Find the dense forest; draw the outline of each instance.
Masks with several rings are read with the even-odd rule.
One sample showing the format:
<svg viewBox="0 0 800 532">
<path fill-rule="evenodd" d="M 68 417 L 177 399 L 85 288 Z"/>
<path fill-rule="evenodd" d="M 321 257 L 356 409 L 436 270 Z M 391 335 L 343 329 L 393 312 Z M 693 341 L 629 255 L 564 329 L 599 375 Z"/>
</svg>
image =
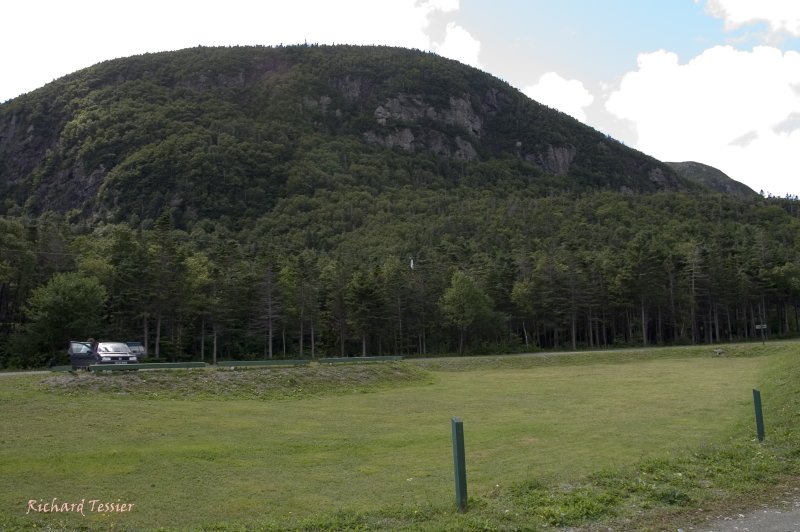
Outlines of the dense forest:
<svg viewBox="0 0 800 532">
<path fill-rule="evenodd" d="M 795 198 L 768 198 L 698 181 L 534 101 L 487 74 L 431 54 L 390 48 L 305 46 L 278 48 L 203 48 L 113 60 L 75 73 L 0 106 L 0 366 L 36 366 L 64 359 L 67 341 L 89 337 L 145 341 L 152 359 L 183 360 L 496 352 L 757 339 L 757 324 L 768 337 L 796 335 L 800 329 L 800 205 Z"/>
<path fill-rule="evenodd" d="M 34 219 L 2 219 L 2 304 L 0 308 L 7 365 L 41 364 L 71 337 L 97 337 L 147 340 L 152 356 L 180 360 L 192 358 L 304 357 L 392 353 L 492 352 L 515 350 L 730 341 L 756 338 L 756 324 L 767 323 L 769 336 L 797 334 L 800 297 L 800 222 L 795 201 L 757 198 L 746 202 L 721 195 L 666 193 L 637 196 L 611 192 L 540 197 L 515 193 L 500 197 L 468 188 L 433 193 L 404 188 L 373 196 L 357 190 L 291 199 L 247 231 L 232 232 L 217 224 L 196 225 L 191 231 L 177 229 L 167 213 L 146 229 L 111 223 L 83 232 L 51 214 Z"/>
</svg>

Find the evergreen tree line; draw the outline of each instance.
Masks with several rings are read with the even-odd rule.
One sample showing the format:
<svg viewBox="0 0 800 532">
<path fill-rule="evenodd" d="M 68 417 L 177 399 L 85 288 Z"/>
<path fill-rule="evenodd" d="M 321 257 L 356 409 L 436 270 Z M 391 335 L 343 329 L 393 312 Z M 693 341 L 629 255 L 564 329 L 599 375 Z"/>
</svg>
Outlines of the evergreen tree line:
<svg viewBox="0 0 800 532">
<path fill-rule="evenodd" d="M 466 188 L 443 191 L 426 191 L 403 188 L 372 195 L 355 190 L 287 197 L 273 211 L 234 230 L 218 219 L 178 228 L 172 211 L 140 224 L 75 225 L 59 215 L 0 218 L 0 353 L 4 367 L 26 367 L 65 362 L 68 340 L 89 338 L 146 342 L 149 358 L 163 360 L 201 360 L 452 353 L 466 354 L 551 349 L 602 348 L 613 346 L 724 342 L 796 335 L 800 329 L 800 226 L 796 201 L 771 198 L 736 199 L 720 195 L 656 194 L 640 196 L 613 192 L 535 197 L 520 191 L 497 195 Z"/>
</svg>

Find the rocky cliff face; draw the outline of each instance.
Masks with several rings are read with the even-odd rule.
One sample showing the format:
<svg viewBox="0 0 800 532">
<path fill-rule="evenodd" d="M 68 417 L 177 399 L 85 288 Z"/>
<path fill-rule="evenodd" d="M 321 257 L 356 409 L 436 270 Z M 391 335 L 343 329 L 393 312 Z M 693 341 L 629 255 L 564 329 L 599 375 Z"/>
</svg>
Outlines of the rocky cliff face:
<svg viewBox="0 0 800 532">
<path fill-rule="evenodd" d="M 390 148 L 398 148 L 410 153 L 426 151 L 459 161 L 474 161 L 479 159 L 479 153 L 476 147 L 483 136 L 485 123 L 503 109 L 503 103 L 509 99 L 498 90 L 488 90 L 476 111 L 468 95 L 450 96 L 448 106 L 438 109 L 425 99 L 424 95 L 399 94 L 386 100 L 375 108 L 373 115 L 378 127 L 363 134 L 366 141 Z M 567 176 L 578 152 L 574 145 L 555 146 L 548 144 L 543 151 L 520 155 L 526 160 L 539 166 L 544 172 L 560 176 Z M 453 126 L 462 133 L 449 136 L 439 130 L 419 127 L 423 123 L 435 126 Z M 351 88 L 361 86 L 355 79 L 346 86 Z M 353 97 L 356 91 L 349 90 L 348 96 Z"/>
<path fill-rule="evenodd" d="M 525 159 L 540 166 L 545 172 L 560 176 L 564 176 L 569 173 L 571 165 L 577 154 L 577 148 L 569 143 L 567 146 L 555 147 L 548 145 L 546 151 L 542 153 L 525 154 Z"/>
<path fill-rule="evenodd" d="M 437 155 L 461 161 L 472 161 L 478 159 L 478 153 L 472 142 L 480 138 L 484 119 L 473 108 L 468 98 L 451 96 L 447 107 L 440 109 L 425 101 L 424 95 L 399 94 L 395 97 L 389 98 L 375 108 L 373 115 L 377 128 L 364 133 L 364 137 L 367 142 L 374 143 L 390 148 L 399 148 L 407 152 L 429 151 Z M 446 135 L 436 126 L 453 126 L 462 134 Z M 424 123 L 429 123 L 432 127 L 419 127 Z"/>
<path fill-rule="evenodd" d="M 384 126 L 393 122 L 416 122 L 423 118 L 443 124 L 454 125 L 461 127 L 476 137 L 480 137 L 483 119 L 475 112 L 468 98 L 450 96 L 449 105 L 446 109 L 437 110 L 434 106 L 426 103 L 423 95 L 415 95 L 399 94 L 398 96 L 388 99 L 376 108 L 373 114 L 378 124 Z"/>
<path fill-rule="evenodd" d="M 682 189 L 682 185 L 675 175 L 667 173 L 661 168 L 653 168 L 648 173 L 648 177 L 657 187 L 665 189 Z"/>
<path fill-rule="evenodd" d="M 47 142 L 47 133 L 38 130 L 27 115 L 22 113 L 12 113 L 5 116 L 0 116 L 0 155 L 14 153 L 14 157 L 7 156 L 2 159 L 6 164 L 6 170 L 0 174 L 0 182 L 7 184 L 14 184 L 19 182 L 27 175 L 40 163 L 43 150 Z"/>
</svg>

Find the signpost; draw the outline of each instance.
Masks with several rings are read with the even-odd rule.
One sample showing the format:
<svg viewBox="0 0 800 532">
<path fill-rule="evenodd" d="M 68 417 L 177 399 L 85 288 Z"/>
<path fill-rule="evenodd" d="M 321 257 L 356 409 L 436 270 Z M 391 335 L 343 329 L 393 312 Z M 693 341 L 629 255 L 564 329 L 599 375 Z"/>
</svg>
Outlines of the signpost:
<svg viewBox="0 0 800 532">
<path fill-rule="evenodd" d="M 755 327 L 756 330 L 760 330 L 761 332 L 762 340 L 762 344 L 765 344 L 765 331 L 768 325 L 764 324 L 756 324 Z"/>
</svg>

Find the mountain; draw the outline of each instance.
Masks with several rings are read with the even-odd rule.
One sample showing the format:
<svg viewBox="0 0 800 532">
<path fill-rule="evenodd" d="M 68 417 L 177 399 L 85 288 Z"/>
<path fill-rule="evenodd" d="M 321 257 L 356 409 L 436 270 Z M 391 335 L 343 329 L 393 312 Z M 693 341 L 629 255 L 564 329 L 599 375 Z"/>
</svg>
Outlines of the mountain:
<svg viewBox="0 0 800 532">
<path fill-rule="evenodd" d="M 686 179 L 697 183 L 708 189 L 722 193 L 745 198 L 751 197 L 758 194 L 746 185 L 734 180 L 721 171 L 708 165 L 696 162 L 689 161 L 687 162 L 666 162 L 677 173 Z"/>
<path fill-rule="evenodd" d="M 0 106 L 0 213 L 68 212 L 73 219 L 119 221 L 150 220 L 169 210 L 179 225 L 189 226 L 202 219 L 255 217 L 274 208 L 280 200 L 297 194 L 348 187 L 365 187 L 374 191 L 403 186 L 440 189 L 462 185 L 514 189 L 532 189 L 543 195 L 555 191 L 615 190 L 636 193 L 694 190 L 698 186 L 665 164 L 629 148 L 559 112 L 534 102 L 506 83 L 474 68 L 426 52 L 386 47 L 296 46 L 288 47 L 197 48 L 111 60 L 74 73 Z"/>
</svg>

